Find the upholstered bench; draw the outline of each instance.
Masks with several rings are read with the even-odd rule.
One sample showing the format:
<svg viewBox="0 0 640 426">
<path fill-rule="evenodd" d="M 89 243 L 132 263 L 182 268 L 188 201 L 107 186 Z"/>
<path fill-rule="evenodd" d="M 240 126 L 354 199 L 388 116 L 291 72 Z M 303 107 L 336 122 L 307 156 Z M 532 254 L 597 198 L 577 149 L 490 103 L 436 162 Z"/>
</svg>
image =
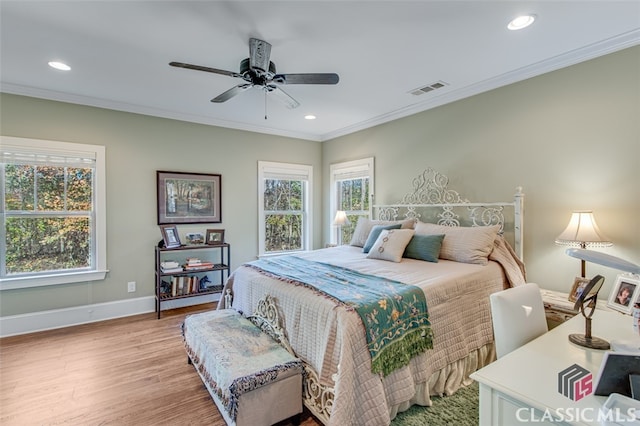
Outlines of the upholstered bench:
<svg viewBox="0 0 640 426">
<path fill-rule="evenodd" d="M 233 309 L 225 309 L 186 316 L 183 326 L 184 341 L 189 360 L 193 364 L 228 425 L 270 425 L 298 414 L 302 412 L 302 386 L 303 363 L 274 339 L 279 339 L 278 335 L 272 336 L 266 332 L 264 318 L 260 317 L 244 317 Z M 289 346 L 285 338 L 285 346 Z"/>
</svg>

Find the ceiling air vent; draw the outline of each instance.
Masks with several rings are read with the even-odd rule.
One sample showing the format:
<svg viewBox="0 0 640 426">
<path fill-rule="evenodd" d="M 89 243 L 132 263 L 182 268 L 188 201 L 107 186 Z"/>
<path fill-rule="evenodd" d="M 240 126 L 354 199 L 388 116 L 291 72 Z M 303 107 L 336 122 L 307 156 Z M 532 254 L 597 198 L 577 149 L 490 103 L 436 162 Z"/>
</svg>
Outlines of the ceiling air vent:
<svg viewBox="0 0 640 426">
<path fill-rule="evenodd" d="M 424 94 L 443 87 L 449 84 L 447 83 L 442 81 L 438 81 L 429 85 L 414 89 L 408 92 L 408 93 L 412 94 L 416 96 Z"/>
</svg>

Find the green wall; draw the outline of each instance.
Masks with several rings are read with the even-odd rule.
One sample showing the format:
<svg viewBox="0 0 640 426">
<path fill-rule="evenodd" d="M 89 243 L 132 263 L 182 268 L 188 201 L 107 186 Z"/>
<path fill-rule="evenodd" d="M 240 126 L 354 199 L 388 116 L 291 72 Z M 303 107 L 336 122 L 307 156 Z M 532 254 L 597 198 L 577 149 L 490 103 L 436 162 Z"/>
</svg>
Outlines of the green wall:
<svg viewBox="0 0 640 426">
<path fill-rule="evenodd" d="M 323 143 L 279 137 L 12 95 L 0 94 L 0 131 L 2 135 L 105 145 L 107 156 L 107 177 L 108 275 L 105 281 L 0 292 L 0 316 L 8 316 L 154 295 L 153 248 L 161 237 L 156 221 L 155 170 L 218 173 L 222 174 L 223 221 L 220 225 L 232 247 L 232 269 L 257 255 L 257 160 L 304 163 L 314 165 L 314 213 L 318 219 L 314 224 L 314 248 L 320 248 L 329 238 L 328 192 L 328 168 L 331 163 L 373 156 L 376 163 L 376 203 L 398 202 L 411 188 L 411 180 L 429 165 L 450 177 L 450 186 L 471 200 L 510 200 L 517 185 L 525 188 L 525 257 L 529 281 L 538 282 L 542 287 L 567 291 L 579 269 L 579 261 L 564 255 L 564 247 L 554 245 L 554 238 L 566 227 L 572 210 L 592 208 L 603 232 L 615 243 L 613 247 L 602 250 L 640 264 L 640 226 L 637 219 L 640 207 L 640 47 L 635 47 Z M 607 279 L 602 295 L 606 297 L 618 271 L 588 264 L 587 275 L 602 273 Z M 180 226 L 181 234 L 203 230 L 210 225 Z M 127 281 L 137 281 L 137 292 L 127 293 Z"/>
<path fill-rule="evenodd" d="M 207 228 L 225 228 L 225 238 L 231 245 L 232 268 L 257 256 L 257 160 L 290 162 L 314 165 L 314 214 L 321 218 L 321 143 L 222 128 L 12 95 L 2 94 L 0 123 L 2 135 L 104 145 L 106 149 L 107 181 L 107 256 L 109 272 L 105 281 L 0 291 L 0 309 L 3 316 L 114 301 L 130 298 L 154 295 L 154 247 L 161 238 L 156 217 L 156 170 L 218 173 L 222 175 L 222 224 L 182 225 L 178 227 L 182 239 L 187 232 L 203 231 Z M 321 245 L 321 221 L 314 222 L 315 247 Z M 127 293 L 127 281 L 137 281 L 136 293 Z"/>
<path fill-rule="evenodd" d="M 566 247 L 555 245 L 554 240 L 565 228 L 573 210 L 592 209 L 601 229 L 614 243 L 613 247 L 599 250 L 640 264 L 640 117 L 640 47 L 635 47 L 563 69 L 323 143 L 323 171 L 332 163 L 368 156 L 375 157 L 376 202 L 381 204 L 397 202 L 410 191 L 412 179 L 429 165 L 450 177 L 450 186 L 471 201 L 510 201 L 517 186 L 522 186 L 525 194 L 525 259 L 529 280 L 551 289 L 568 292 L 581 262 L 564 254 Z M 587 275 L 603 274 L 607 280 L 600 297 L 606 297 L 619 271 L 590 264 L 587 268 Z M 325 189 L 329 178 L 325 176 Z"/>
</svg>

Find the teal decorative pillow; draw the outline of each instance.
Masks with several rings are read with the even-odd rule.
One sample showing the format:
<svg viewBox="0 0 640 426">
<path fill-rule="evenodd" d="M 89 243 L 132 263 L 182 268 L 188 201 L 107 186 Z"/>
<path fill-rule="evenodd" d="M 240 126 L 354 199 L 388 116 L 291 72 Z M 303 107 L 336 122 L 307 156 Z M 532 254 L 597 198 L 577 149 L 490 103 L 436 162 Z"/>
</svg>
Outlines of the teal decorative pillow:
<svg viewBox="0 0 640 426">
<path fill-rule="evenodd" d="M 432 262 L 437 262 L 445 235 L 444 234 L 434 235 L 421 235 L 415 234 L 405 249 L 403 257 L 410 258 Z"/>
<path fill-rule="evenodd" d="M 363 252 L 368 253 L 373 246 L 376 241 L 382 230 L 399 229 L 401 228 L 401 224 L 399 222 L 398 224 L 386 225 L 376 225 L 372 227 L 368 237 L 363 247 Z"/>
<path fill-rule="evenodd" d="M 360 217 L 356 225 L 350 244 L 352 246 L 363 247 L 366 242 L 371 230 L 374 225 L 388 225 L 401 224 L 401 229 L 414 229 L 416 222 L 414 218 L 402 220 L 402 221 L 373 220 L 364 217 Z"/>
</svg>

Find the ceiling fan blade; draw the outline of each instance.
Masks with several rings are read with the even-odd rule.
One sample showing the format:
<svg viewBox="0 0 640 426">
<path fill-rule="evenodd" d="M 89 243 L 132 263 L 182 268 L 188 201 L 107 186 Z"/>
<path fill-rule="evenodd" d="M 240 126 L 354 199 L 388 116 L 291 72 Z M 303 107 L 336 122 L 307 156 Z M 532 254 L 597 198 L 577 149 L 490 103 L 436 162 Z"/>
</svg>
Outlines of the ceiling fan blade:
<svg viewBox="0 0 640 426">
<path fill-rule="evenodd" d="M 278 87 L 274 85 L 267 85 L 263 87 L 268 92 L 273 94 L 276 99 L 285 104 L 286 108 L 292 109 L 296 108 L 301 104 L 283 90 Z"/>
<path fill-rule="evenodd" d="M 265 73 L 269 71 L 271 44 L 265 41 L 254 38 L 250 38 L 249 42 L 250 54 L 249 58 L 250 60 L 250 68 L 260 71 L 263 73 Z"/>
<path fill-rule="evenodd" d="M 214 68 L 196 65 L 186 63 L 178 62 L 170 62 L 169 65 L 176 67 L 189 69 L 214 73 L 234 77 L 242 78 L 242 75 L 238 74 L 238 73 Z"/>
<path fill-rule="evenodd" d="M 271 81 L 281 84 L 336 84 L 339 82 L 339 78 L 338 74 L 332 73 L 309 73 L 305 74 L 276 74 Z"/>
<path fill-rule="evenodd" d="M 248 83 L 246 84 L 241 84 L 230 89 L 219 95 L 215 98 L 210 101 L 216 103 L 221 103 L 226 101 L 246 90 L 253 86 Z"/>
</svg>

